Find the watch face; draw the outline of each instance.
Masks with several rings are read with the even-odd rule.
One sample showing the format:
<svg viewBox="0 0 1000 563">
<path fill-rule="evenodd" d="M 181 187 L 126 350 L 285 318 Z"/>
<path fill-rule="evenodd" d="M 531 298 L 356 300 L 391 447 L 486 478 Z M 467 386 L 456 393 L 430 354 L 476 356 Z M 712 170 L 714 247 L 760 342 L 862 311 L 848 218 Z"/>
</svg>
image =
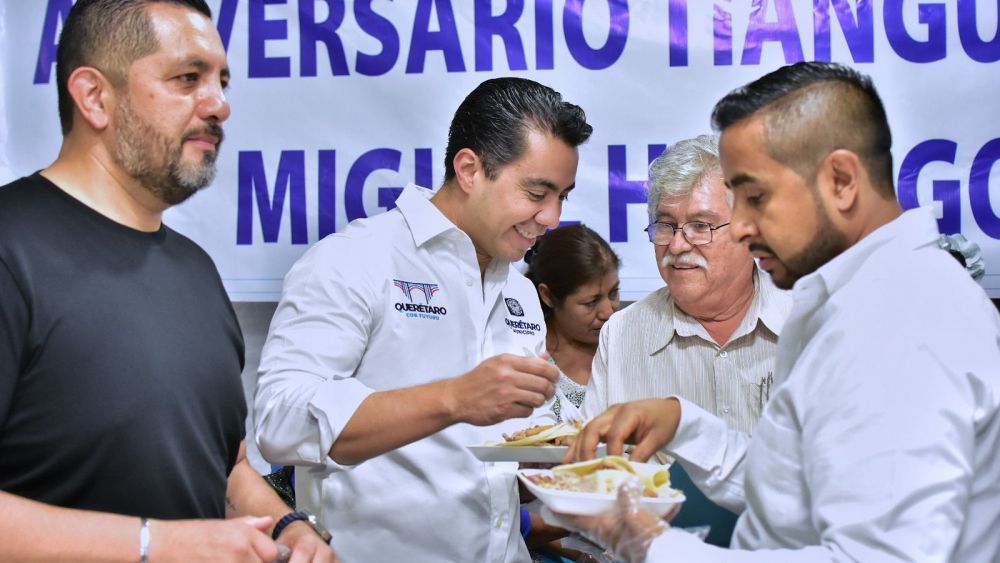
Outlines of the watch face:
<svg viewBox="0 0 1000 563">
<path fill-rule="evenodd" d="M 332 538 L 331 534 L 319 523 L 317 518 L 314 514 L 306 512 L 307 520 L 312 527 L 315 531 L 325 542 L 329 544 L 331 542 Z"/>
</svg>

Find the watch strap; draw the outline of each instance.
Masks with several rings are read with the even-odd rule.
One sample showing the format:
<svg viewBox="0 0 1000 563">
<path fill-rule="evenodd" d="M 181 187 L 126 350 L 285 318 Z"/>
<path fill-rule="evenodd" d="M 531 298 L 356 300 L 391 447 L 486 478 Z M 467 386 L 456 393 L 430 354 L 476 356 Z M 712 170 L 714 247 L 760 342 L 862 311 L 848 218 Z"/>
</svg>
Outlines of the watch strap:
<svg viewBox="0 0 1000 563">
<path fill-rule="evenodd" d="M 295 511 L 285 515 L 280 519 L 274 527 L 272 533 L 272 539 L 277 540 L 284 529 L 290 524 L 297 521 L 302 521 L 309 525 L 312 530 L 325 542 L 329 544 L 332 538 L 331 534 L 321 525 L 312 513 L 304 511 Z"/>
<path fill-rule="evenodd" d="M 274 527 L 272 533 L 272 539 L 276 540 L 287 526 L 293 522 L 302 520 L 303 521 L 308 521 L 309 516 L 307 513 L 300 511 L 294 511 L 287 514 L 280 519 Z"/>
</svg>

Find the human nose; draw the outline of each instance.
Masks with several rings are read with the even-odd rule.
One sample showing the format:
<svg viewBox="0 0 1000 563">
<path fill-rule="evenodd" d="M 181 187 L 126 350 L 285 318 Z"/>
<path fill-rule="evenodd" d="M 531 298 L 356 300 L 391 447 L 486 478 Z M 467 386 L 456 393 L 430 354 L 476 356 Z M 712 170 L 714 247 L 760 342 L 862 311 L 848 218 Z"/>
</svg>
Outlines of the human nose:
<svg viewBox="0 0 1000 563">
<path fill-rule="evenodd" d="M 558 227 L 561 214 L 562 200 L 555 198 L 548 199 L 543 205 L 542 209 L 536 214 L 535 218 L 538 223 L 550 229 Z"/>
<path fill-rule="evenodd" d="M 231 113 L 231 108 L 225 93 L 224 88 L 221 83 L 218 83 L 206 86 L 199 104 L 199 111 L 201 119 L 210 120 L 214 120 L 221 123 L 228 119 Z"/>
<path fill-rule="evenodd" d="M 688 241 L 681 228 L 679 227 L 675 229 L 668 245 L 668 249 L 671 254 L 678 255 L 690 250 L 694 247 Z"/>
<path fill-rule="evenodd" d="M 756 225 L 749 216 L 744 207 L 737 201 L 733 208 L 733 213 L 730 221 L 729 230 L 729 234 L 733 241 L 739 243 L 744 243 L 758 234 Z"/>
<path fill-rule="evenodd" d="M 611 315 L 615 312 L 615 304 L 613 300 L 609 299 L 604 299 L 599 306 L 597 315 L 599 320 L 603 321 L 607 321 Z"/>
</svg>

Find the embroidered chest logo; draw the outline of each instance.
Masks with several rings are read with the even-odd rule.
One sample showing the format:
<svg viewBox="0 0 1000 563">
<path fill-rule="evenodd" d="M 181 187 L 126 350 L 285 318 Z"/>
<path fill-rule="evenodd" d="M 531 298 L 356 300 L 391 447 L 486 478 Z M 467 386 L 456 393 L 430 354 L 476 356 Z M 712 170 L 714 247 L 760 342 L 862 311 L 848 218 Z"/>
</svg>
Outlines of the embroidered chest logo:
<svg viewBox="0 0 1000 563">
<path fill-rule="evenodd" d="M 541 329 L 541 324 L 529 322 L 521 319 L 513 320 L 509 318 L 504 318 L 505 323 L 515 334 L 519 334 L 533 336 Z M 517 299 L 511 298 L 504 298 L 504 301 L 511 316 L 516 317 L 524 317 L 524 311 Z"/>
<path fill-rule="evenodd" d="M 512 298 L 505 298 L 505 302 L 507 307 L 509 311 L 512 316 L 520 317 L 524 317 L 524 312 L 520 304 L 516 299 Z"/>
<path fill-rule="evenodd" d="M 406 298 L 406 302 L 398 302 L 394 304 L 395 309 L 409 318 L 418 318 L 430 320 L 438 320 L 448 312 L 444 306 L 430 306 L 431 301 L 440 290 L 439 284 L 416 282 L 394 279 L 393 284 L 402 294 Z"/>
</svg>

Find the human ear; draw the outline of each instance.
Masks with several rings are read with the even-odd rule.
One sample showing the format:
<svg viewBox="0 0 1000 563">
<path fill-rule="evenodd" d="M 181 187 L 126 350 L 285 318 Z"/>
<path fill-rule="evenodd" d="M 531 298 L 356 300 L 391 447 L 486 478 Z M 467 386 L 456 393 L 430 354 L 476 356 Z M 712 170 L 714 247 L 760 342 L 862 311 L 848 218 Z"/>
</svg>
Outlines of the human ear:
<svg viewBox="0 0 1000 563">
<path fill-rule="evenodd" d="M 73 100 L 77 112 L 81 118 L 97 131 L 102 131 L 108 126 L 110 118 L 110 109 L 114 96 L 113 89 L 105 76 L 98 70 L 92 67 L 78 67 L 70 76 L 67 81 L 67 90 Z"/>
<path fill-rule="evenodd" d="M 463 148 L 457 152 L 452 162 L 457 183 L 461 190 L 466 193 L 471 193 L 476 183 L 478 177 L 482 172 L 481 160 L 475 152 L 468 148 Z"/>
<path fill-rule="evenodd" d="M 545 305 L 551 309 L 555 309 L 554 304 L 555 301 L 547 284 L 541 283 L 543 284 L 539 284 L 538 289 L 540 299 Z"/>
<path fill-rule="evenodd" d="M 864 171 L 863 166 L 857 154 L 852 151 L 844 149 L 837 149 L 829 154 L 824 161 L 821 168 L 821 174 L 827 187 L 828 198 L 833 207 L 841 212 L 850 211 L 854 206 L 858 198 Z"/>
</svg>

